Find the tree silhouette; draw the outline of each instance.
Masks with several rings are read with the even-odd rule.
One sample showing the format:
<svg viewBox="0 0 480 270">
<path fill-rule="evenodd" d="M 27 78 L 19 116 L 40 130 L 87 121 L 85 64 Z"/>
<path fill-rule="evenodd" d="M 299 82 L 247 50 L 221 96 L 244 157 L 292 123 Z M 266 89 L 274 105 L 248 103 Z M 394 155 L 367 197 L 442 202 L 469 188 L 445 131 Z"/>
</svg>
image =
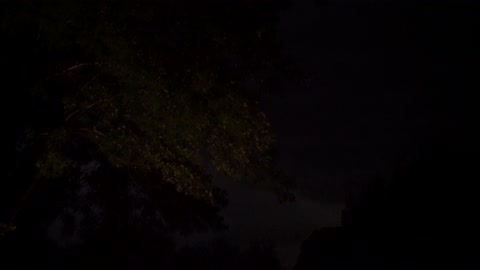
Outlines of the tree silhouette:
<svg viewBox="0 0 480 270">
<path fill-rule="evenodd" d="M 460 269 L 475 269 L 480 263 L 477 256 L 480 237 L 475 209 L 478 202 L 475 192 L 475 184 L 468 180 L 476 175 L 474 160 L 467 148 L 456 149 L 452 146 L 433 144 L 412 160 L 403 160 L 390 178 L 381 178 L 370 181 L 355 200 L 350 200 L 344 212 L 342 227 L 322 229 L 313 233 L 311 237 L 303 244 L 302 253 L 295 269 L 315 269 L 321 267 L 328 269 L 401 269 L 405 267 L 412 269 L 434 268 L 444 266 Z"/>
<path fill-rule="evenodd" d="M 173 258 L 174 246 L 173 233 L 187 234 L 200 230 L 215 230 L 225 228 L 217 212 L 226 202 L 225 195 L 213 185 L 213 177 L 220 173 L 239 180 L 265 181 L 283 198 L 289 198 L 290 183 L 277 176 L 272 153 L 274 139 L 268 122 L 259 104 L 263 95 L 276 91 L 278 74 L 285 74 L 284 61 L 277 50 L 273 28 L 274 12 L 281 3 L 240 1 L 226 4 L 221 1 L 196 2 L 192 1 L 72 1 L 7 1 L 0 12 L 0 32 L 6 41 L 0 45 L 0 54 L 5 77 L 4 86 L 9 89 L 4 99 L 3 114 L 11 116 L 5 122 L 3 177 L 0 188 L 0 233 L 14 232 L 2 238 L 2 249 L 12 258 L 18 254 L 31 255 L 33 260 L 15 262 L 26 268 L 43 264 L 62 269 L 69 262 L 78 262 L 77 267 L 112 268 L 112 261 L 120 268 L 125 267 L 119 256 L 135 254 L 141 258 Z"/>
<path fill-rule="evenodd" d="M 5 67 L 10 70 L 8 84 L 14 94 L 6 110 L 19 116 L 17 120 L 9 122 L 10 145 L 20 146 L 33 163 L 34 187 L 39 179 L 69 177 L 84 163 L 95 159 L 103 165 L 124 170 L 137 178 L 132 180 L 154 186 L 159 181 L 171 184 L 180 193 L 200 199 L 213 200 L 212 174 L 217 171 L 238 179 L 246 177 L 257 180 L 269 180 L 280 193 L 286 192 L 285 183 L 277 184 L 272 176 L 272 159 L 270 153 L 273 141 L 269 125 L 258 104 L 263 92 L 270 90 L 274 83 L 272 72 L 281 71 L 280 58 L 276 55 L 271 28 L 272 17 L 259 16 L 266 10 L 273 10 L 277 6 L 269 2 L 255 5 L 241 2 L 227 5 L 214 1 L 210 5 L 184 2 L 174 4 L 169 1 L 154 4 L 150 1 L 131 2 L 121 1 L 113 3 L 109 1 L 91 2 L 78 1 L 58 2 L 10 1 L 7 5 L 9 12 L 2 21 L 2 34 L 8 41 L 2 50 L 6 55 Z M 140 177 L 156 173 L 157 177 Z M 245 22 L 244 15 L 249 15 L 249 22 Z"/>
</svg>

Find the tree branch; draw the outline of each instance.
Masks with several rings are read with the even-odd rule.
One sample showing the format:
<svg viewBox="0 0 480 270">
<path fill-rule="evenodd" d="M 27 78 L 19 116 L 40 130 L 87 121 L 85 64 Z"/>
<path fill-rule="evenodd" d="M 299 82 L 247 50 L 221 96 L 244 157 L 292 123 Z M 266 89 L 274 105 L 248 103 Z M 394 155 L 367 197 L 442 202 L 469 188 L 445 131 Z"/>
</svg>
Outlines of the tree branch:
<svg viewBox="0 0 480 270">
<path fill-rule="evenodd" d="M 33 191 L 36 187 L 40 181 L 42 179 L 38 176 L 35 176 L 34 180 L 30 185 L 26 192 L 25 193 L 22 197 L 20 201 L 12 215 L 11 219 L 10 220 L 10 224 L 14 224 L 14 222 L 26 203 Z"/>
<path fill-rule="evenodd" d="M 86 111 L 96 105 L 102 102 L 110 101 L 114 98 L 110 98 L 108 99 L 100 99 L 91 104 L 86 107 L 82 109 L 78 109 L 75 111 L 71 113 L 65 118 L 65 122 L 67 122 L 70 118 L 76 114 L 85 112 Z"/>
<path fill-rule="evenodd" d="M 91 63 L 82 63 L 74 65 L 70 67 L 65 70 L 64 69 L 64 73 L 73 71 L 80 68 L 87 66 L 96 65 L 100 65 L 100 63 L 98 62 L 95 62 Z"/>
</svg>

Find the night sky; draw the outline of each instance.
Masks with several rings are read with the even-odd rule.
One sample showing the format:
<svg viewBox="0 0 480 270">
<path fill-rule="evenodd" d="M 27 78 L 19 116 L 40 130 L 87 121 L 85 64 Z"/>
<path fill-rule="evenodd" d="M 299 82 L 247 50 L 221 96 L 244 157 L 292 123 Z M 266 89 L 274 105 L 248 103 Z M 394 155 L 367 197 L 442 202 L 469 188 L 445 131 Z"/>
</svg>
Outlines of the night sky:
<svg viewBox="0 0 480 270">
<path fill-rule="evenodd" d="M 328 1 L 298 0 L 280 14 L 280 20 L 277 28 L 283 49 L 301 69 L 306 70 L 310 76 L 307 87 L 297 85 L 293 82 L 285 81 L 284 86 L 288 91 L 282 95 L 268 98 L 264 103 L 277 136 L 282 168 L 295 178 L 298 187 L 296 191 L 297 201 L 290 205 L 278 205 L 274 203 L 274 197 L 263 191 L 254 191 L 252 195 L 247 195 L 251 190 L 238 184 L 221 184 L 228 190 L 233 202 L 225 211 L 227 223 L 231 224 L 231 233 L 239 238 L 250 237 L 267 237 L 279 242 L 278 250 L 283 266 L 290 268 L 296 262 L 300 246 L 313 229 L 339 225 L 347 194 L 360 192 L 360 187 L 377 177 L 388 177 L 394 173 L 394 169 L 405 160 L 414 159 L 425 145 L 439 137 L 437 123 L 443 112 L 450 115 L 451 119 L 445 118 L 440 120 L 444 126 L 460 126 L 461 104 L 451 104 L 454 114 L 446 108 L 439 110 L 436 103 L 450 93 L 431 93 L 431 80 L 440 80 L 439 75 L 451 68 L 448 58 L 470 63 L 471 59 L 455 59 L 454 52 L 449 50 L 452 45 L 438 42 L 446 41 L 448 37 L 436 37 L 443 33 L 448 36 L 449 17 L 454 18 L 458 13 L 477 14 L 472 10 L 463 9 L 468 3 L 453 10 L 451 14 L 439 12 L 435 14 L 435 3 L 426 4 L 424 14 L 415 1 L 368 3 L 364 1 Z M 459 42 L 465 42 L 466 49 L 472 45 L 467 33 L 476 26 L 468 15 L 460 25 L 467 34 L 458 34 Z M 436 74 L 430 69 L 442 69 L 435 64 L 442 65 L 445 70 Z M 457 94 L 461 95 L 467 89 L 457 89 Z M 448 81 L 453 80 L 457 75 L 452 73 L 452 78 L 442 78 Z M 429 7 L 433 22 L 428 22 Z M 444 59 L 432 59 L 428 57 L 443 57 Z"/>
<path fill-rule="evenodd" d="M 285 266 L 290 268 L 295 263 L 302 243 L 311 233 L 313 229 L 339 225 L 347 190 L 353 185 L 358 185 L 376 176 L 389 174 L 393 162 L 403 154 L 408 155 L 415 151 L 415 140 L 421 140 L 428 128 L 425 122 L 429 109 L 416 96 L 416 87 L 411 69 L 414 64 L 414 54 L 400 44 L 385 44 L 388 32 L 381 33 L 382 16 L 374 13 L 369 17 L 347 3 L 332 1 L 323 4 L 312 1 L 295 1 L 291 7 L 281 13 L 277 29 L 284 49 L 301 68 L 312 74 L 308 87 L 297 85 L 293 82 L 284 82 L 287 92 L 279 96 L 271 97 L 264 101 L 267 112 L 277 135 L 282 167 L 290 175 L 294 177 L 298 186 L 296 202 L 290 205 L 278 205 L 273 195 L 263 191 L 253 191 L 238 184 L 220 182 L 228 191 L 232 203 L 225 209 L 226 221 L 231 227 L 231 233 L 240 239 L 262 237 L 270 238 L 279 242 L 279 254 Z M 392 61 L 387 57 L 396 57 Z"/>
<path fill-rule="evenodd" d="M 274 243 L 274 253 L 283 269 L 322 269 L 341 269 L 314 261 L 322 256 L 344 260 L 354 259 L 383 270 L 390 257 L 381 255 L 371 260 L 384 262 L 370 265 L 370 255 L 343 255 L 362 245 L 375 250 L 377 238 L 388 237 L 396 233 L 388 230 L 409 223 L 435 227 L 441 219 L 436 214 L 440 206 L 449 205 L 444 218 L 451 212 L 455 230 L 470 222 L 478 212 L 472 183 L 465 180 L 478 166 L 476 127 L 479 123 L 476 114 L 478 103 L 473 94 L 478 88 L 476 68 L 479 54 L 478 46 L 479 6 L 475 1 L 459 1 L 455 4 L 447 1 L 398 1 L 294 0 L 275 13 L 274 33 L 281 52 L 301 75 L 302 81 L 292 77 L 277 77 L 279 92 L 262 97 L 260 105 L 272 126 L 280 171 L 295 182 L 295 201 L 281 203 L 269 187 L 231 179 L 217 174 L 213 183 L 226 191 L 228 203 L 220 208 L 219 213 L 228 228 L 184 235 L 175 233 L 174 242 L 177 248 L 206 245 L 217 239 L 224 239 L 243 250 L 256 241 Z M 62 227 L 66 222 L 54 217 L 50 224 L 44 225 L 52 244 L 63 248 L 82 243 L 82 239 L 64 234 Z M 388 269 L 428 269 L 428 259 L 420 260 L 412 259 Z M 373 230 L 371 241 L 361 242 L 356 230 L 378 225 L 389 233 L 378 235 L 383 229 Z M 379 195 L 367 193 L 377 179 L 385 179 L 388 187 Z M 94 174 L 98 163 L 89 163 L 81 168 L 82 176 Z M 465 255 L 464 269 L 480 269 L 476 261 Z M 162 269 L 162 263 L 154 264 L 148 260 L 137 269 Z M 440 184 L 426 179 L 441 178 L 442 174 L 459 178 Z M 76 194 L 80 197 L 90 192 L 91 186 L 81 183 Z M 86 217 L 74 211 L 72 224 L 77 224 Z M 312 250 L 323 250 L 322 244 L 328 245 L 323 255 L 311 255 Z M 352 234 L 335 231 L 353 227 Z M 400 198 L 413 198 L 408 202 L 394 200 Z M 49 258 L 51 265 L 62 264 Z M 448 196 L 438 194 L 451 190 Z M 428 209 L 418 214 L 415 209 Z M 59 208 L 70 209 L 70 204 Z M 451 244 L 445 244 L 447 251 Z M 470 231 L 465 229 L 466 237 Z"/>
<path fill-rule="evenodd" d="M 277 29 L 283 49 L 299 67 L 307 71 L 310 76 L 308 86 L 300 86 L 291 81 L 284 81 L 285 93 L 265 100 L 264 105 L 277 135 L 282 167 L 286 173 L 294 177 L 298 186 L 296 192 L 297 202 L 285 205 L 276 204 L 273 194 L 260 190 L 252 190 L 243 184 L 220 181 L 220 185 L 229 192 L 231 203 L 224 211 L 226 220 L 230 227 L 229 233 L 240 239 L 268 238 L 278 242 L 279 255 L 284 265 L 289 268 L 295 263 L 302 243 L 314 229 L 339 225 L 346 194 L 374 178 L 391 175 L 395 162 L 415 155 L 421 144 L 431 136 L 432 110 L 428 98 L 422 96 L 422 79 L 418 64 L 420 50 L 413 39 L 415 27 L 407 16 L 394 7 L 371 7 L 365 2 L 297 0 L 281 13 Z M 404 3 L 403 12 L 408 13 L 409 9 L 414 9 L 414 4 Z"/>
</svg>

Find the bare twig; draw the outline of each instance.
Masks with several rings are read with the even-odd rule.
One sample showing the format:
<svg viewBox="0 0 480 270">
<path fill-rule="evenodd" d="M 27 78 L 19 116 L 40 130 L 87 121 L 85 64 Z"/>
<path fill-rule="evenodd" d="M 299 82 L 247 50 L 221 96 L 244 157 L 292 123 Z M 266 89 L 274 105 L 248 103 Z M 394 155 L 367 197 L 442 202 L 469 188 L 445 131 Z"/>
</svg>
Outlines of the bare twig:
<svg viewBox="0 0 480 270">
<path fill-rule="evenodd" d="M 82 63 L 74 65 L 70 67 L 65 70 L 64 69 L 64 73 L 73 71 L 74 70 L 87 66 L 94 65 L 98 65 L 101 63 L 95 62 L 93 63 Z"/>
<path fill-rule="evenodd" d="M 95 80 L 100 74 L 100 72 L 97 73 L 88 80 L 79 90 L 75 95 L 74 97 L 77 98 L 81 92 Z"/>
<path fill-rule="evenodd" d="M 86 111 L 96 105 L 102 102 L 110 101 L 114 98 L 111 98 L 107 99 L 100 99 L 91 104 L 86 107 L 82 109 L 79 109 L 71 113 L 66 117 L 65 122 L 67 122 L 70 118 L 76 114 L 85 112 Z"/>
<path fill-rule="evenodd" d="M 107 136 L 97 130 L 95 126 L 94 125 L 93 132 L 100 135 L 104 137 L 105 137 Z"/>
<path fill-rule="evenodd" d="M 81 109 L 79 109 L 71 113 L 66 117 L 65 122 L 66 122 L 74 115 L 81 111 Z"/>
<path fill-rule="evenodd" d="M 10 220 L 10 224 L 13 224 L 17 217 L 19 213 L 20 213 L 33 191 L 36 187 L 40 181 L 42 179 L 38 176 L 36 176 L 25 193 L 22 197 L 17 207 L 13 213 L 11 218 Z"/>
</svg>

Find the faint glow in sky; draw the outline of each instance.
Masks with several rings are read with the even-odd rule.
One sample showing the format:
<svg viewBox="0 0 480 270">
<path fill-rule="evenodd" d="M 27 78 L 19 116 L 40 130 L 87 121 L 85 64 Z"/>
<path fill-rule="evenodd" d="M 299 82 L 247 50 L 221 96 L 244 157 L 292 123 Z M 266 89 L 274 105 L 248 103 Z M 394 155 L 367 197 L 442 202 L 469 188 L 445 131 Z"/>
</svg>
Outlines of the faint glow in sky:
<svg viewBox="0 0 480 270">
<path fill-rule="evenodd" d="M 273 240 L 276 244 L 278 258 L 280 259 L 283 267 L 287 269 L 291 269 L 297 260 L 302 242 L 315 230 L 323 227 L 336 226 L 340 225 L 341 217 L 341 212 L 344 206 L 343 203 L 333 203 L 329 204 L 311 200 L 298 194 L 295 203 L 280 204 L 274 194 L 270 191 L 252 188 L 242 182 L 229 181 L 227 178 L 223 180 L 219 180 L 218 185 L 228 191 L 229 204 L 221 213 L 225 218 L 225 222 L 229 227 L 227 234 L 237 242 L 243 245 L 247 245 L 254 240 Z"/>
</svg>

